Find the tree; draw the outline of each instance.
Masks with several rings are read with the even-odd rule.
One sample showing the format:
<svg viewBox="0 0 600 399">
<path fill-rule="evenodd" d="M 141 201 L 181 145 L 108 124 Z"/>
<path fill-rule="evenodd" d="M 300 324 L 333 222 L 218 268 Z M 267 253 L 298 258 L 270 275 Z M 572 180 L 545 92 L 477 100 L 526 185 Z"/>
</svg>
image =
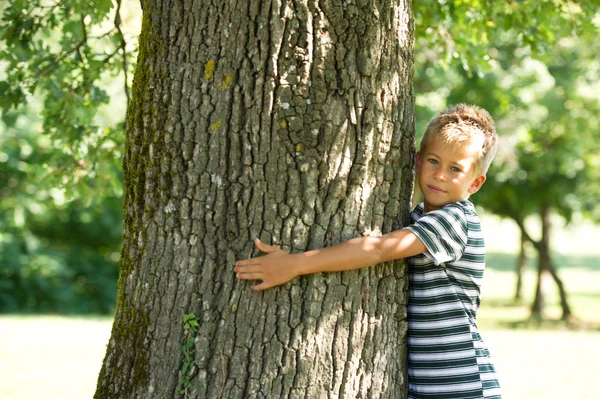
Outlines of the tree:
<svg viewBox="0 0 600 399">
<path fill-rule="evenodd" d="M 278 4 L 250 2 L 204 5 L 167 1 L 144 1 L 142 30 L 128 118 L 123 168 L 125 181 L 123 241 L 116 316 L 95 397 L 176 397 L 405 397 L 406 285 L 402 261 L 344 274 L 334 273 L 303 278 L 276 289 L 257 294 L 234 278 L 233 261 L 253 255 L 251 239 L 256 237 L 294 251 L 330 245 L 357 235 L 379 234 L 406 225 L 411 196 L 414 160 L 414 129 L 412 79 L 413 26 L 410 1 L 350 4 L 289 2 Z"/>
</svg>

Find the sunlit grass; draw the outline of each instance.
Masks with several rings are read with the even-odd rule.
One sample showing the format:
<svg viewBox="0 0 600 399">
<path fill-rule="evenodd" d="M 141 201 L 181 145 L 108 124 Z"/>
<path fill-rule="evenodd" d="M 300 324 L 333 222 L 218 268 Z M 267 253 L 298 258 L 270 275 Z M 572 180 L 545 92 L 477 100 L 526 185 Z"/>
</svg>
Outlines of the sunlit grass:
<svg viewBox="0 0 600 399">
<path fill-rule="evenodd" d="M 534 295 L 534 290 L 537 276 L 534 270 L 527 270 L 524 274 L 522 294 L 522 299 L 515 303 L 514 296 L 516 281 L 516 276 L 515 272 L 499 271 L 489 268 L 485 275 L 483 287 L 482 306 L 478 316 L 478 322 L 481 327 L 490 329 L 519 327 L 524 328 L 540 328 L 535 321 L 524 323 L 530 316 L 530 308 Z M 568 324 L 557 322 L 562 316 L 558 292 L 552 279 L 548 276 L 543 281 L 543 287 L 545 294 L 545 300 L 544 315 L 547 320 L 541 323 L 543 328 L 563 328 L 596 330 L 600 329 L 600 314 L 597 310 L 600 304 L 600 297 L 596 287 L 600 286 L 600 271 L 590 271 L 578 269 L 564 269 L 559 272 L 567 291 L 567 297 L 574 316 Z"/>
<path fill-rule="evenodd" d="M 590 399 L 599 397 L 594 388 L 596 384 L 595 360 L 600 356 L 600 290 L 600 248 L 596 242 L 600 234 L 600 227 L 587 224 L 580 227 L 564 227 L 557 223 L 552 239 L 554 245 L 553 261 L 564 284 L 572 311 L 575 316 L 571 323 L 562 323 L 558 291 L 550 276 L 544 277 L 542 286 L 545 296 L 545 316 L 548 320 L 542 322 L 528 321 L 537 278 L 535 252 L 531 251 L 523 279 L 522 300 L 514 302 L 516 283 L 516 253 L 519 243 L 519 233 L 511 221 L 500 221 L 492 217 L 484 217 L 483 222 L 488 250 L 488 261 L 482 289 L 482 305 L 478 317 L 478 323 L 484 339 L 489 347 L 498 371 L 504 398 L 513 399 L 543 398 L 547 399 L 564 398 Z"/>
<path fill-rule="evenodd" d="M 483 332 L 483 336 L 490 350 L 495 363 L 505 399 L 562 399 L 566 398 L 581 399 L 598 399 L 598 392 L 595 388 L 597 377 L 596 359 L 600 356 L 600 334 L 582 331 L 554 330 L 518 330 L 492 330 Z"/>
<path fill-rule="evenodd" d="M 0 399 L 29 399 L 34 398 L 57 399 L 77 399 L 92 398 L 110 332 L 111 319 L 79 319 L 55 317 L 35 317 L 1 316 L 0 322 L 0 374 L 2 381 L 0 385 Z M 529 399 L 536 398 L 553 399 L 566 398 L 589 399 L 598 397 L 589 387 L 593 387 L 596 378 L 595 361 L 600 355 L 600 334 L 582 331 L 554 330 L 494 329 L 482 328 L 483 336 L 490 349 L 497 368 L 506 399 Z"/>
<path fill-rule="evenodd" d="M 514 224 L 507 220 L 501 221 L 494 217 L 484 216 L 483 222 L 488 252 L 486 270 L 482 290 L 482 305 L 478 318 L 479 325 L 483 328 L 560 328 L 600 330 L 600 314 L 597 310 L 600 303 L 600 249 L 595 241 L 600 234 L 600 227 L 586 224 L 579 229 L 571 226 L 561 226 L 557 221 L 552 239 L 555 250 L 552 254 L 552 259 L 566 290 L 569 304 L 574 317 L 569 324 L 557 322 L 561 317 L 560 299 L 557 287 L 549 274 L 544 275 L 542 286 L 545 300 L 544 315 L 547 320 L 540 325 L 536 322 L 523 323 L 530 315 L 530 306 L 533 301 L 537 279 L 536 265 L 537 255 L 531 248 L 528 252 L 528 260 L 523 276 L 521 301 L 516 302 L 514 298 L 516 286 L 516 253 L 518 246 L 519 234 Z"/>
<path fill-rule="evenodd" d="M 1 316 L 0 324 L 0 399 L 31 399 L 35 398 L 54 399 L 77 399 L 92 398 L 95 390 L 97 375 L 100 370 L 105 350 L 110 335 L 111 319 L 102 319 L 30 316 Z"/>
</svg>

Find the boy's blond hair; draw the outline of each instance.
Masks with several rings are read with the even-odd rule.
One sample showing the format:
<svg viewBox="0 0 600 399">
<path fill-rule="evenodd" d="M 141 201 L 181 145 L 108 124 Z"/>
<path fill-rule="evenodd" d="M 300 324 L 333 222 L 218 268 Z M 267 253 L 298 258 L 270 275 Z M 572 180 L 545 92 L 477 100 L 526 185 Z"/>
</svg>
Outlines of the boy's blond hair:
<svg viewBox="0 0 600 399">
<path fill-rule="evenodd" d="M 482 108 L 477 106 L 465 104 L 459 104 L 448 108 L 441 112 L 430 121 L 426 129 L 420 145 L 420 151 L 423 152 L 428 144 L 435 139 L 440 139 L 446 144 L 459 147 L 467 143 L 472 137 L 479 136 L 483 138 L 483 142 L 480 151 L 477 151 L 475 157 L 475 172 L 478 174 L 485 174 L 495 155 L 498 143 L 498 137 L 496 133 L 493 120 L 490 114 Z"/>
</svg>

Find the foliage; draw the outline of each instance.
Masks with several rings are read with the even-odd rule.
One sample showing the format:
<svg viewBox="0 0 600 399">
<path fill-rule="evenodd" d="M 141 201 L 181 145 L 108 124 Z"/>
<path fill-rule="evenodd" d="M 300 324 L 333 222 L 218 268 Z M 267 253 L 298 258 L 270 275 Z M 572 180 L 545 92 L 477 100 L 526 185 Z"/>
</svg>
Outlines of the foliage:
<svg viewBox="0 0 600 399">
<path fill-rule="evenodd" d="M 127 85 L 134 68 L 135 41 L 130 39 L 122 21 L 124 13 L 120 1 L 105 0 L 93 2 L 77 0 L 59 1 L 36 0 L 30 1 L 16 0 L 0 6 L 0 115 L 0 197 L 0 312 L 110 313 L 114 310 L 122 221 L 122 185 L 121 156 L 124 139 L 124 111 L 129 96 Z"/>
<path fill-rule="evenodd" d="M 120 197 L 100 197 L 93 206 L 84 206 L 81 200 L 65 202 L 64 191 L 56 188 L 42 188 L 29 179 L 32 169 L 39 167 L 48 149 L 47 141 L 39 132 L 31 131 L 27 125 L 22 129 L 5 129 L 0 139 L 0 211 L 2 227 L 0 234 L 0 312 L 22 312 L 101 313 L 112 313 L 116 296 L 114 288 L 118 270 L 122 209 Z"/>
<path fill-rule="evenodd" d="M 445 36 L 441 34 L 427 39 L 428 48 L 416 53 L 415 87 L 417 94 L 417 123 L 420 134 L 429 119 L 447 104 L 462 102 L 475 103 L 489 110 L 495 118 L 501 139 L 501 149 L 489 173 L 485 188 L 474 199 L 498 215 L 523 219 L 537 210 L 541 201 L 550 201 L 553 209 L 568 221 L 575 215 L 600 220 L 600 191 L 595 183 L 600 175 L 600 160 L 598 154 L 600 139 L 595 133 L 600 105 L 596 95 L 600 76 L 598 51 L 591 44 L 598 35 L 599 5 L 595 2 L 553 2 L 549 1 L 483 2 L 474 0 L 462 2 L 431 2 L 432 13 L 422 4 L 417 5 L 416 15 L 421 15 L 417 35 L 422 41 L 433 28 L 426 25 L 437 19 L 436 31 L 448 30 L 452 37 L 465 38 L 463 28 L 473 33 L 470 50 L 461 51 L 460 62 L 440 61 L 439 43 Z M 489 17 L 494 24 L 471 24 L 465 19 L 468 14 Z M 453 40 L 456 46 L 468 46 L 465 42 Z M 458 13 L 463 16 L 453 18 Z"/>
<path fill-rule="evenodd" d="M 565 37 L 577 37 L 584 41 L 590 41 L 596 37 L 596 27 L 600 4 L 594 0 L 577 1 L 561 0 L 518 0 L 498 1 L 476 0 L 426 0 L 413 3 L 416 29 L 415 31 L 417 52 L 423 52 L 434 58 L 439 65 L 445 68 L 458 63 L 465 72 L 487 70 L 488 61 L 496 57 L 492 51 L 494 41 L 500 38 L 508 39 L 518 48 L 528 48 L 539 58 L 547 59 L 548 51 L 558 39 Z"/>
<path fill-rule="evenodd" d="M 448 97 L 448 102 L 456 102 L 469 97 L 476 103 L 494 111 L 502 137 L 502 147 L 486 184 L 486 189 L 477 195 L 476 200 L 496 214 L 522 220 L 539 210 L 543 203 L 570 222 L 574 215 L 588 216 L 600 221 L 599 203 L 600 197 L 594 183 L 598 181 L 600 159 L 598 154 L 600 139 L 595 131 L 599 122 L 600 102 L 595 94 L 600 74 L 599 52 L 593 47 L 574 39 L 563 39 L 551 51 L 550 60 L 544 64 L 533 59 L 526 51 L 517 56 L 512 46 L 498 47 L 499 56 L 493 71 L 482 78 L 465 76 L 461 83 L 455 87 Z"/>
<path fill-rule="evenodd" d="M 66 1 L 14 0 L 5 6 L 0 24 L 0 35 L 3 45 L 0 49 L 0 60 L 4 74 L 0 82 L 0 108 L 4 122 L 9 128 L 14 126 L 21 109 L 32 105 L 41 115 L 41 128 L 52 147 L 38 168 L 32 169 L 32 177 L 45 186 L 65 188 L 68 196 L 84 196 L 87 200 L 101 192 L 111 195 L 120 193 L 120 167 L 124 130 L 123 116 L 112 125 L 104 123 L 98 112 L 111 100 L 106 89 L 106 80 L 122 76 L 124 90 L 128 94 L 127 79 L 134 67 L 129 59 L 132 48 L 128 47 L 121 29 L 120 0 L 115 4 L 110 0 L 91 1 L 75 0 Z M 110 16 L 115 17 L 112 24 L 106 22 Z"/>
<path fill-rule="evenodd" d="M 183 358 L 181 368 L 181 374 L 178 386 L 179 394 L 184 397 L 188 397 L 188 391 L 191 386 L 191 379 L 194 373 L 195 359 L 195 341 L 199 325 L 198 320 L 195 314 L 192 313 L 188 314 L 184 314 L 183 319 L 184 335 L 182 339 L 182 344 Z"/>
</svg>

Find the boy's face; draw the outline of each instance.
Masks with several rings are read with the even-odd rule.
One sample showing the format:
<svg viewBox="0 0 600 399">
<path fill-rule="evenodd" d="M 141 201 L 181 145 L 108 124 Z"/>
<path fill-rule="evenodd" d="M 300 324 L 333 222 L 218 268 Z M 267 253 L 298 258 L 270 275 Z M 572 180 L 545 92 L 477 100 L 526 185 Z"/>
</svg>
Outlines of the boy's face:
<svg viewBox="0 0 600 399">
<path fill-rule="evenodd" d="M 480 141 L 476 138 L 470 140 L 466 145 L 459 147 L 446 145 L 434 139 L 418 154 L 416 159 L 418 182 L 424 197 L 424 210 L 427 212 L 438 209 L 450 203 L 466 199 L 480 188 L 486 179 L 485 175 L 475 173 L 475 156 L 477 149 L 482 147 Z"/>
</svg>

